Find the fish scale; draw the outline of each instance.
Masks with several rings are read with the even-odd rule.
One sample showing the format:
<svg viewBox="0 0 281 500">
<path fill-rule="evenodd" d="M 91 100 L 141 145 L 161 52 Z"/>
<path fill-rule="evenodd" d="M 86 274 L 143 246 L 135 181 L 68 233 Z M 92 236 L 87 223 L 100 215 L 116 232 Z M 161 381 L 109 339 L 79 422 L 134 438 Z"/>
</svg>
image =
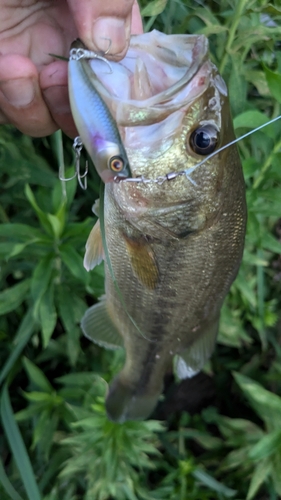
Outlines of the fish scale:
<svg viewBox="0 0 281 500">
<path fill-rule="evenodd" d="M 115 186 L 109 186 L 104 209 L 115 216 L 107 218 L 106 231 L 107 243 L 114 272 L 127 308 L 146 338 L 142 338 L 134 329 L 121 303 L 108 271 L 106 271 L 106 293 L 107 301 L 115 312 L 115 323 L 125 339 L 126 353 L 126 364 L 118 379 L 123 389 L 125 384 L 134 401 L 133 407 L 125 410 L 123 404 L 119 414 L 120 403 L 115 408 L 116 413 L 111 413 L 112 418 L 119 420 L 126 418 L 144 418 L 151 409 L 150 405 L 154 395 L 154 405 L 161 393 L 164 375 L 175 354 L 181 354 L 204 334 L 208 325 L 218 321 L 221 305 L 238 269 L 242 253 L 242 242 L 245 229 L 245 206 L 243 190 L 237 189 L 235 212 L 233 210 L 233 199 L 228 197 L 228 190 L 223 201 L 223 217 L 219 218 L 209 227 L 180 240 L 170 239 L 169 244 L 151 243 L 160 271 L 160 283 L 153 291 L 145 289 L 134 275 L 129 260 L 123 261 L 127 250 L 120 244 L 118 254 L 112 250 L 116 247 L 116 241 L 121 242 L 126 226 L 123 215 L 111 203 Z M 117 398 L 118 385 L 115 381 L 109 394 L 107 405 L 112 410 L 111 397 L 122 401 L 121 396 Z M 225 168 L 231 172 L 234 158 L 237 164 L 237 154 L 235 150 L 228 155 L 228 162 Z M 235 183 L 231 187 L 243 182 L 241 170 L 236 169 L 236 177 L 232 174 L 229 179 Z M 155 230 L 155 237 L 161 241 L 161 231 Z M 144 404 L 147 397 L 149 405 Z M 235 200 L 235 189 L 232 194 Z M 216 327 L 213 342 L 217 331 Z"/>
</svg>

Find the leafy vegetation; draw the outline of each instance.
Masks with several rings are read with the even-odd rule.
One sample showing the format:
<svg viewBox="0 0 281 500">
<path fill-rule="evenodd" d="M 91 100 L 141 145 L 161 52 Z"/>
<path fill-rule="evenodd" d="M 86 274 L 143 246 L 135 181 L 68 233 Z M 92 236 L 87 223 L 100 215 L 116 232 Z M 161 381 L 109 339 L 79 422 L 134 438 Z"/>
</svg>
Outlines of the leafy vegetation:
<svg viewBox="0 0 281 500">
<path fill-rule="evenodd" d="M 277 499 L 281 496 L 281 340 L 280 317 L 281 263 L 281 197 L 281 120 L 239 142 L 247 190 L 248 226 L 244 258 L 239 274 L 224 305 L 217 348 L 203 375 L 179 386 L 167 382 L 166 398 L 153 415 L 153 420 L 115 424 L 107 421 L 104 411 L 104 397 L 108 382 L 122 365 L 122 353 L 108 352 L 82 338 L 79 323 L 86 307 L 103 294 L 103 265 L 88 274 L 83 267 L 84 246 L 94 220 L 90 209 L 98 195 L 99 182 L 92 167 L 87 192 L 78 189 L 75 179 L 66 183 L 58 180 L 58 165 L 65 164 L 67 177 L 73 173 L 74 159 L 70 141 L 58 132 L 52 137 L 40 140 L 23 136 L 11 127 L 1 127 L 0 146 L 1 181 L 0 202 L 0 258 L 1 262 L 0 315 L 0 352 L 1 416 L 4 432 L 0 440 L 0 499 L 59 500 L 122 500 L 151 499 L 208 500 L 232 498 L 236 500 Z M 188 2 L 184 0 L 142 0 L 145 30 L 156 28 L 168 33 L 202 33 L 209 37 L 212 58 L 228 84 L 237 137 L 281 114 L 281 8 L 279 0 L 233 0 Z"/>
</svg>

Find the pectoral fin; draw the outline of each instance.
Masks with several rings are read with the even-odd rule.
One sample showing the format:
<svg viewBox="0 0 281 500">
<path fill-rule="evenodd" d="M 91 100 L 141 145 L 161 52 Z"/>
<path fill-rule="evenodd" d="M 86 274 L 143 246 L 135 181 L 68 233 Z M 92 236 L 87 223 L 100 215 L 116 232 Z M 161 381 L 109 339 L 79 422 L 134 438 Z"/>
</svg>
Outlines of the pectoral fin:
<svg viewBox="0 0 281 500">
<path fill-rule="evenodd" d="M 86 244 L 86 250 L 83 263 L 86 270 L 89 271 L 93 269 L 96 266 L 101 263 L 104 258 L 104 255 L 102 243 L 102 239 L 99 218 L 91 231 Z"/>
<path fill-rule="evenodd" d="M 196 375 L 203 367 L 206 362 L 210 357 L 214 349 L 215 344 L 218 331 L 219 319 L 216 320 L 206 326 L 202 329 L 198 331 L 198 340 L 193 343 L 190 347 L 186 349 L 179 355 L 175 356 L 174 361 L 174 368 L 179 379 L 191 378 Z"/>
<path fill-rule="evenodd" d="M 98 199 L 96 199 L 94 205 L 92 206 L 92 210 L 94 214 L 98 217 L 99 217 L 100 205 L 100 200 Z"/>
<path fill-rule="evenodd" d="M 119 332 L 110 317 L 106 305 L 106 299 L 104 295 L 99 302 L 87 310 L 82 319 L 81 324 L 82 331 L 87 338 L 99 345 L 108 349 L 115 349 L 123 347 L 123 340 Z"/>
<path fill-rule="evenodd" d="M 128 253 L 133 271 L 135 275 L 144 286 L 150 289 L 154 289 L 157 285 L 159 281 L 159 272 L 155 256 L 150 244 L 144 239 L 139 239 L 135 240 L 125 236 L 125 240 Z"/>
</svg>

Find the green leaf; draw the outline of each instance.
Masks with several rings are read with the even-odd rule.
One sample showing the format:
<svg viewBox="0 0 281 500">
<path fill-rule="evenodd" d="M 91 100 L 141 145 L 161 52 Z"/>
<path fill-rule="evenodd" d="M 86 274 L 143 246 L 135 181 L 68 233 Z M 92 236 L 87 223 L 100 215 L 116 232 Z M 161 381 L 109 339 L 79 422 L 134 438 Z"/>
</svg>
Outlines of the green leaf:
<svg viewBox="0 0 281 500">
<path fill-rule="evenodd" d="M 42 370 L 41 370 L 31 361 L 27 358 L 23 356 L 22 362 L 30 380 L 31 381 L 44 392 L 51 393 L 53 392 L 53 388 L 52 386 L 44 374 Z"/>
<path fill-rule="evenodd" d="M 45 392 L 33 391 L 31 392 L 23 392 L 24 395 L 27 400 L 37 403 L 44 403 L 47 405 L 52 404 L 54 401 L 54 393 L 50 394 Z"/>
<path fill-rule="evenodd" d="M 247 84 L 243 75 L 241 71 L 241 60 L 240 55 L 231 55 L 231 71 L 228 84 L 229 90 L 229 98 L 234 116 L 241 113 L 245 108 L 246 100 Z"/>
<path fill-rule="evenodd" d="M 268 86 L 266 79 L 266 77 L 263 71 L 254 70 L 246 68 L 244 74 L 247 81 L 251 83 L 256 87 L 258 91 L 261 96 L 269 96 L 270 94 Z"/>
<path fill-rule="evenodd" d="M 144 17 L 149 17 L 156 16 L 162 13 L 164 10 L 167 4 L 167 0 L 151 0 L 141 11 L 141 16 Z"/>
<path fill-rule="evenodd" d="M 52 226 L 49 221 L 46 213 L 42 210 L 40 208 L 36 201 L 35 197 L 33 193 L 28 184 L 26 184 L 25 189 L 25 193 L 27 198 L 35 212 L 37 216 L 40 221 L 42 226 L 48 234 L 53 234 L 52 227 Z"/>
<path fill-rule="evenodd" d="M 60 237 L 63 232 L 65 226 L 66 214 L 66 206 L 67 208 L 66 202 L 62 202 L 55 215 L 51 214 L 47 214 L 48 219 L 52 227 L 53 231 L 53 233 L 57 239 Z"/>
<path fill-rule="evenodd" d="M 12 252 L 15 245 L 15 243 L 13 242 L 3 242 L 5 243 L 0 243 L 0 258 L 4 260 L 8 260 L 8 255 Z"/>
<path fill-rule="evenodd" d="M 39 402 L 30 404 L 29 406 L 22 410 L 21 410 L 15 414 L 15 418 L 17 422 L 21 422 L 27 420 L 33 419 L 35 417 L 40 413 L 46 408 L 46 401 L 42 401 L 44 402 Z"/>
<path fill-rule="evenodd" d="M 267 232 L 263 235 L 262 239 L 261 244 L 263 248 L 269 250 L 274 253 L 280 254 L 281 252 L 281 243 L 271 234 Z"/>
<path fill-rule="evenodd" d="M 58 423 L 58 415 L 54 413 L 52 415 L 49 410 L 50 409 L 45 410 L 41 411 L 38 417 L 33 433 L 32 450 L 37 446 L 41 449 L 44 454 L 45 458 L 48 459 L 49 454 L 51 447 L 53 443 L 54 432 L 56 431 Z"/>
<path fill-rule="evenodd" d="M 14 342 L 13 340 L 14 345 L 13 349 L 11 353 L 3 367 L 0 373 L 0 385 L 4 381 L 5 377 L 6 377 L 24 348 L 28 342 L 31 336 L 34 332 L 35 326 L 35 322 L 34 324 L 32 309 L 30 309 L 25 315 L 15 337 Z"/>
<path fill-rule="evenodd" d="M 204 8 L 198 7 L 200 8 L 195 9 L 193 15 L 198 17 L 208 26 L 215 26 L 219 24 L 218 18 L 213 14 L 209 8 Z"/>
<path fill-rule="evenodd" d="M 41 497 L 27 452 L 21 435 L 17 424 L 15 420 L 6 385 L 3 389 L 1 397 L 1 416 L 4 429 L 7 438 L 16 463 L 21 476 L 22 481 L 29 499 L 36 500 L 41 500 Z"/>
<path fill-rule="evenodd" d="M 218 481 L 207 473 L 201 469 L 198 468 L 192 472 L 192 475 L 199 481 L 203 484 L 210 489 L 219 493 L 223 495 L 228 498 L 231 498 L 237 494 L 236 490 L 231 489 L 227 487 Z"/>
<path fill-rule="evenodd" d="M 223 26 L 219 24 L 215 24 L 213 25 L 209 25 L 197 31 L 198 34 L 201 34 L 207 36 L 207 37 L 214 34 L 219 34 L 227 32 L 227 27 Z"/>
<path fill-rule="evenodd" d="M 28 241 L 32 238 L 36 239 L 40 239 L 43 234 L 40 230 L 34 227 L 30 226 L 26 224 L 20 224 L 14 223 L 12 224 L 9 223 L 5 224 L 0 224 L 0 236 L 9 238 L 14 239 L 19 239 L 23 240 Z"/>
<path fill-rule="evenodd" d="M 0 481 L 2 485 L 6 492 L 12 500 L 23 500 L 22 497 L 20 497 L 12 485 L 6 473 L 2 463 L 2 461 L 0 458 Z"/>
<path fill-rule="evenodd" d="M 19 305 L 26 299 L 29 293 L 30 285 L 30 279 L 26 279 L 2 292 L 0 292 L 0 315 L 6 314 L 18 308 Z"/>
<path fill-rule="evenodd" d="M 49 221 L 52 228 L 52 231 L 55 237 L 58 238 L 59 238 L 62 232 L 63 228 L 61 225 L 60 221 L 55 215 L 48 213 L 47 216 L 48 221 Z"/>
<path fill-rule="evenodd" d="M 241 271 L 241 269 L 236 279 L 235 286 L 237 287 L 247 303 L 251 304 L 253 308 L 255 308 L 257 304 L 256 292 L 248 281 L 246 281 Z"/>
<path fill-rule="evenodd" d="M 35 317 L 38 313 L 37 308 L 38 307 L 43 296 L 49 287 L 53 271 L 54 265 L 54 256 L 51 254 L 47 254 L 40 260 L 35 269 L 32 276 L 31 285 L 31 292 L 33 299 L 35 303 L 35 313 L 34 311 Z"/>
<path fill-rule="evenodd" d="M 235 129 L 242 127 L 247 128 L 253 129 L 262 125 L 263 125 L 269 121 L 268 117 L 259 111 L 257 110 L 251 110 L 240 113 L 238 116 L 234 117 L 233 124 Z"/>
<path fill-rule="evenodd" d="M 62 469 L 61 468 L 61 464 L 64 463 L 67 457 L 66 450 L 61 448 L 53 452 L 49 460 L 42 476 L 39 483 L 40 489 L 43 492 L 50 484 L 54 484 L 54 478 L 56 478 L 58 470 Z M 52 497 L 48 496 L 48 500 L 57 500 L 60 498 L 60 493 L 58 492 Z M 71 486 L 69 484 L 67 488 L 67 493 L 70 493 Z M 71 500 L 70 496 L 64 499 L 67 500 Z"/>
<path fill-rule="evenodd" d="M 88 386 L 90 387 L 95 385 L 96 384 L 104 384 L 104 380 L 98 374 L 91 372 L 76 372 L 74 373 L 70 373 L 66 375 L 61 376 L 55 379 L 58 383 L 66 385 L 73 386 L 83 387 Z"/>
<path fill-rule="evenodd" d="M 249 458 L 253 460 L 261 460 L 273 454 L 279 450 L 281 453 L 281 430 L 277 430 L 272 432 L 261 438 L 251 450 L 249 454 Z"/>
<path fill-rule="evenodd" d="M 44 349 L 47 346 L 55 328 L 57 320 L 57 315 L 55 306 L 54 301 L 54 285 L 50 284 L 40 301 L 38 313 L 41 326 L 43 342 Z"/>
<path fill-rule="evenodd" d="M 258 383 L 243 375 L 239 373 L 233 373 L 234 378 L 248 399 L 255 410 L 258 414 L 266 423 L 269 430 L 275 429 L 279 429 L 280 425 L 281 405 L 281 398 L 275 394 L 267 390 Z"/>
<path fill-rule="evenodd" d="M 264 65 L 264 69 L 266 77 L 267 83 L 268 83 L 269 89 L 273 97 L 280 103 L 281 103 L 281 74 L 277 73 L 276 73 L 272 71 Z"/>
<path fill-rule="evenodd" d="M 177 432 L 169 432 L 169 437 L 178 437 L 191 438 L 195 440 L 197 442 L 204 448 L 211 450 L 217 449 L 221 447 L 222 447 L 222 440 L 219 438 L 212 436 L 206 432 L 202 432 L 196 429 L 190 429 L 186 428 Z"/>
<path fill-rule="evenodd" d="M 234 347 L 239 347 L 244 344 L 248 344 L 252 343 L 252 339 L 247 333 L 243 326 L 243 323 L 240 317 L 239 311 L 234 311 L 224 304 L 221 311 L 221 315 L 219 328 L 218 343 Z"/>
<path fill-rule="evenodd" d="M 6 258 L 7 260 L 20 254 L 21 253 L 29 246 L 39 242 L 41 240 L 37 239 L 33 239 L 29 241 L 22 243 L 18 243 L 14 244 L 12 249 L 11 250 L 6 256 Z"/>
<path fill-rule="evenodd" d="M 69 332 L 76 326 L 73 307 L 73 303 L 71 294 L 71 290 L 67 287 L 61 285 L 58 289 L 58 302 L 59 314 L 61 319 L 63 323 L 64 328 Z"/>
<path fill-rule="evenodd" d="M 256 498 L 256 494 L 260 487 L 266 480 L 270 473 L 272 468 L 272 466 L 271 462 L 267 461 L 261 461 L 257 466 L 252 476 L 249 488 L 247 495 L 246 500 L 251 500 L 254 498 Z"/>
<path fill-rule="evenodd" d="M 240 418 L 232 418 L 221 416 L 217 416 L 217 418 L 212 421 L 218 424 L 220 431 L 227 440 L 228 443 L 235 445 L 235 441 L 241 438 L 247 442 L 254 443 L 261 439 L 264 435 L 263 431 L 255 424 L 248 420 Z"/>
<path fill-rule="evenodd" d="M 85 283 L 89 282 L 89 275 L 85 269 L 83 265 L 83 259 L 73 247 L 69 244 L 60 246 L 60 252 L 62 260 L 67 267 L 71 274 L 76 278 Z"/>
<path fill-rule="evenodd" d="M 70 362 L 73 367 L 76 364 L 79 354 L 81 351 L 80 343 L 79 341 L 81 334 L 81 330 L 80 326 L 76 326 L 76 327 L 71 329 L 68 333 L 67 338 L 67 350 Z"/>
</svg>

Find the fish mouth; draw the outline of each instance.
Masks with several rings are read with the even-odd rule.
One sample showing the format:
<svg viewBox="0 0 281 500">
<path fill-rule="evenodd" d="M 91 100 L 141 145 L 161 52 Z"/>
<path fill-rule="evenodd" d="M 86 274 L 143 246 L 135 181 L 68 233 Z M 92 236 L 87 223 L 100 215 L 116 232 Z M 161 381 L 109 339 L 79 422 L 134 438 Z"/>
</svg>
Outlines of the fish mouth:
<svg viewBox="0 0 281 500">
<path fill-rule="evenodd" d="M 187 106 L 205 91 L 209 82 L 210 64 L 208 60 L 208 41 L 204 35 L 166 35 L 155 30 L 149 33 L 132 36 L 129 49 L 125 58 L 119 62 L 110 61 L 111 71 L 103 61 L 96 59 L 91 60 L 90 64 L 94 72 L 94 85 L 110 109 L 114 118 L 119 126 L 149 125 L 163 120 L 172 113 Z"/>
</svg>

